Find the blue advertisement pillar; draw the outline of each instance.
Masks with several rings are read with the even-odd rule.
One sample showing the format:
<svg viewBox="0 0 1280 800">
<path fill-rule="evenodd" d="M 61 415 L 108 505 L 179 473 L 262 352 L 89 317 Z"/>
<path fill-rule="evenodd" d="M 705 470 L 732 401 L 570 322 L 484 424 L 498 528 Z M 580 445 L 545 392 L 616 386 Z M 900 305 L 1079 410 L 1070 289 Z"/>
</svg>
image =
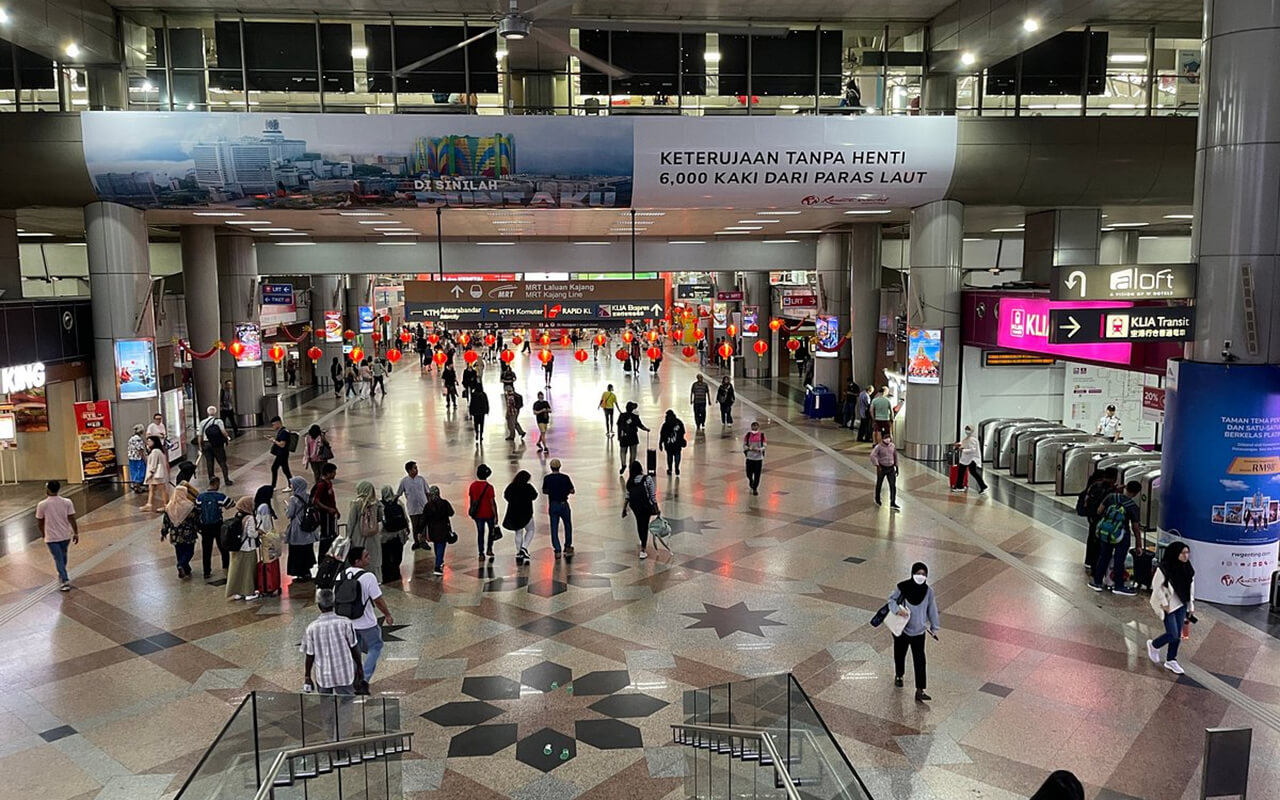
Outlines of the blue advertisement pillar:
<svg viewBox="0 0 1280 800">
<path fill-rule="evenodd" d="M 1196 575 L 1196 598 L 1231 605 L 1252 605 L 1267 602 L 1272 573 L 1276 570 L 1280 536 L 1280 365 L 1254 365 L 1170 360 L 1166 392 L 1164 448 L 1161 463 L 1161 502 L 1159 528 L 1164 536 L 1188 542 Z"/>
</svg>

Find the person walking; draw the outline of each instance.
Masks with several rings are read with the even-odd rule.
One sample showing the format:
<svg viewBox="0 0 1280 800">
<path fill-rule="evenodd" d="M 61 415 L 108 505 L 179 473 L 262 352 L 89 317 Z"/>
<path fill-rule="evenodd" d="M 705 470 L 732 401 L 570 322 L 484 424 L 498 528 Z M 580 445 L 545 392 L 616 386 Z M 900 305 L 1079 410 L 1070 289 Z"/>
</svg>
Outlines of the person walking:
<svg viewBox="0 0 1280 800">
<path fill-rule="evenodd" d="M 357 384 L 359 379 L 359 374 L 358 369 L 354 362 L 347 359 L 343 373 L 343 379 L 345 387 L 345 391 L 344 398 L 351 398 L 353 395 L 358 396 Z"/>
<path fill-rule="evenodd" d="M 331 589 L 322 589 L 316 592 L 316 604 L 320 614 L 305 629 L 302 641 L 302 650 L 305 655 L 303 692 L 349 696 L 354 695 L 355 685 L 365 680 L 360 659 L 359 641 L 352 620 L 334 614 L 335 596 Z"/>
<path fill-rule="evenodd" d="M 906 618 L 906 624 L 901 634 L 894 636 L 895 687 L 902 688 L 905 669 L 905 658 L 909 648 L 912 654 L 917 702 L 930 701 L 931 697 L 927 693 L 926 679 L 925 636 L 926 632 L 936 640 L 940 624 L 940 619 L 934 591 L 927 583 L 928 567 L 919 561 L 911 566 L 911 577 L 899 583 L 888 598 L 889 612 Z"/>
<path fill-rule="evenodd" d="M 539 433 L 537 450 L 549 453 L 549 448 L 546 442 L 547 433 L 551 416 L 552 408 L 549 402 L 545 399 L 544 392 L 539 391 L 532 408 Z"/>
<path fill-rule="evenodd" d="M 883 483 L 887 480 L 889 485 L 890 501 L 890 508 L 895 511 L 901 510 L 896 501 L 896 480 L 898 472 L 898 454 L 890 435 L 886 432 L 872 449 L 870 455 L 871 464 L 876 468 L 875 502 L 877 506 L 882 506 L 881 493 Z"/>
<path fill-rule="evenodd" d="M 174 548 L 178 579 L 188 579 L 192 573 L 190 565 L 195 549 L 195 543 L 199 537 L 198 519 L 195 513 L 195 502 L 199 492 L 186 481 L 181 481 L 173 488 L 170 498 L 165 507 L 161 528 L 161 540 L 168 538 Z"/>
<path fill-rule="evenodd" d="M 288 546 L 288 554 L 286 564 L 286 572 L 296 582 L 305 582 L 311 580 L 311 572 L 316 563 L 315 544 L 320 532 L 320 528 L 310 531 L 303 530 L 304 515 L 311 502 L 306 481 L 300 475 L 290 479 L 291 494 L 285 509 L 286 527 L 285 542 Z"/>
<path fill-rule="evenodd" d="M 233 544 L 227 576 L 225 592 L 227 598 L 233 600 L 257 600 L 256 575 L 260 539 L 255 512 L 255 497 L 246 495 L 238 499 L 235 504 L 236 514 L 228 544 Z M 262 489 L 271 487 L 261 487 L 257 495 L 262 496 Z"/>
<path fill-rule="evenodd" d="M 305 439 L 304 457 L 313 474 L 315 482 L 320 480 L 324 466 L 330 462 L 334 456 L 333 450 L 323 430 L 316 424 L 312 424 L 308 430 Z"/>
<path fill-rule="evenodd" d="M 639 541 L 639 556 L 641 560 L 647 559 L 648 531 L 650 522 L 653 517 L 661 515 L 656 496 L 656 487 L 653 478 L 645 473 L 641 463 L 633 460 L 630 465 L 629 474 L 625 487 L 626 491 L 621 517 L 626 517 L 629 508 L 634 517 Z"/>
<path fill-rule="evenodd" d="M 462 397 L 467 400 L 471 395 L 478 382 L 478 372 L 473 364 L 468 363 L 464 368 L 461 381 L 463 388 Z"/>
<path fill-rule="evenodd" d="M 370 397 L 372 398 L 374 391 L 381 390 L 381 396 L 386 397 L 385 379 L 387 372 L 386 366 L 382 360 L 374 358 L 370 367 L 371 382 L 370 387 Z"/>
<path fill-rule="evenodd" d="M 1111 590 L 1115 595 L 1134 596 L 1137 592 L 1125 582 L 1124 571 L 1126 556 L 1130 548 L 1131 535 L 1141 543 L 1142 529 L 1140 522 L 1140 510 L 1136 500 L 1141 491 L 1141 485 L 1137 480 L 1126 483 L 1123 493 L 1116 492 L 1107 496 L 1101 504 L 1102 513 L 1097 528 L 1100 550 L 1089 585 L 1094 591 L 1101 591 L 1108 564 L 1112 567 L 1113 584 Z"/>
<path fill-rule="evenodd" d="M 446 408 L 457 409 L 458 401 L 458 380 L 456 371 L 451 363 L 447 363 L 441 373 L 441 379 L 444 385 L 444 396 L 446 400 Z"/>
<path fill-rule="evenodd" d="M 150 436 L 148 440 L 148 451 L 144 481 L 148 491 L 146 503 L 141 507 L 141 511 L 152 512 L 159 512 L 163 510 L 163 492 L 169 481 L 169 466 L 168 455 L 161 438 L 157 436 Z"/>
<path fill-rule="evenodd" d="M 61 484 L 55 480 L 51 480 L 46 483 L 46 497 L 36 504 L 35 515 L 39 531 L 53 559 L 59 582 L 59 591 L 68 592 L 72 588 L 67 569 L 69 549 L 70 545 L 79 543 L 79 533 L 75 507 L 72 501 L 59 495 Z"/>
<path fill-rule="evenodd" d="M 659 433 L 659 448 L 666 453 L 667 474 L 672 475 L 674 467 L 674 474 L 679 477 L 683 449 L 687 446 L 685 425 L 678 417 L 673 409 L 668 409 Z"/>
<path fill-rule="evenodd" d="M 984 494 L 987 490 L 987 485 L 983 479 L 982 460 L 982 450 L 981 445 L 971 425 L 965 425 L 963 438 L 952 446 L 959 447 L 959 464 L 961 468 L 956 474 L 956 483 L 950 488 L 954 492 L 967 492 L 967 486 L 963 477 L 966 472 L 976 480 L 979 488 L 979 494 Z"/>
<path fill-rule="evenodd" d="M 206 580 L 212 579 L 212 555 L 215 545 L 220 553 L 221 567 L 225 572 L 229 565 L 230 554 L 225 548 L 222 540 L 223 518 L 223 511 L 233 505 L 231 500 L 220 491 L 221 485 L 218 477 L 212 476 L 209 481 L 207 489 L 196 497 L 197 518 L 202 548 L 202 577 Z"/>
<path fill-rule="evenodd" d="M 1077 511 L 1087 517 L 1089 527 L 1087 537 L 1084 565 L 1090 574 L 1097 562 L 1100 549 L 1100 544 L 1097 533 L 1097 528 L 1103 514 L 1102 502 L 1108 496 L 1120 490 L 1118 469 L 1113 466 L 1104 470 L 1095 471 L 1077 502 Z"/>
<path fill-rule="evenodd" d="M 547 352 L 547 358 L 543 363 L 543 367 L 545 379 L 545 386 L 550 387 L 552 382 L 552 376 L 554 367 L 555 357 L 554 353 L 548 349 Z"/>
<path fill-rule="evenodd" d="M 358 373 L 360 386 L 358 393 L 359 396 L 366 396 L 372 399 L 373 393 L 373 373 L 371 363 L 371 359 L 366 359 L 361 362 L 358 367 Z"/>
<path fill-rule="evenodd" d="M 368 558 L 368 568 L 377 580 L 381 574 L 382 560 L 382 552 L 380 542 L 382 511 L 374 484 L 366 479 L 356 484 L 355 495 L 349 505 L 348 521 L 350 541 L 353 547 L 360 547 L 366 550 Z"/>
<path fill-rule="evenodd" d="M 425 547 L 423 513 L 427 500 L 429 486 L 426 479 L 420 474 L 416 461 L 407 461 L 404 466 L 406 474 L 401 480 L 395 494 L 396 499 L 404 497 L 414 543 L 410 549 L 415 550 Z"/>
<path fill-rule="evenodd" d="M 410 522 L 408 514 L 398 498 L 395 487 L 384 485 L 380 492 L 381 506 L 379 510 L 381 517 L 380 554 L 381 580 L 385 583 L 395 583 L 402 579 L 400 567 L 403 559 L 404 545 L 409 536 Z"/>
<path fill-rule="evenodd" d="M 569 503 L 569 496 L 575 493 L 575 488 L 570 477 L 561 472 L 562 466 L 560 459 L 554 457 L 549 463 L 551 473 L 545 476 L 542 485 L 542 494 L 548 498 L 548 511 L 554 558 L 559 559 L 562 555 L 561 541 L 559 535 L 559 526 L 562 521 L 565 533 L 563 555 L 570 560 L 574 554 L 571 509 Z"/>
<path fill-rule="evenodd" d="M 717 390 L 716 401 L 720 408 L 722 424 L 726 426 L 733 424 L 732 409 L 736 399 L 736 394 L 733 386 L 730 381 L 730 379 L 726 374 Z"/>
<path fill-rule="evenodd" d="M 481 384 L 477 382 L 471 386 L 468 408 L 469 414 L 473 421 L 475 432 L 475 440 L 478 447 L 482 442 L 485 418 L 490 410 L 488 398 Z"/>
<path fill-rule="evenodd" d="M 434 552 L 434 575 L 440 576 L 444 575 L 443 566 L 447 545 L 456 542 L 456 535 L 452 530 L 450 519 L 455 513 L 451 504 L 442 497 L 438 486 L 433 485 L 428 487 L 427 498 L 422 514 L 426 538 L 430 543 Z"/>
<path fill-rule="evenodd" d="M 334 356 L 332 359 L 329 371 L 335 394 L 335 399 L 340 399 L 344 385 L 343 375 L 344 371 L 338 357 Z"/>
<path fill-rule="evenodd" d="M 235 399 L 232 380 L 225 380 L 220 391 L 219 406 L 221 419 L 224 424 L 230 423 L 233 438 L 238 438 L 240 434 L 237 416 L 235 412 Z"/>
<path fill-rule="evenodd" d="M 893 407 L 892 402 L 888 396 L 888 386 L 881 388 L 870 404 L 873 430 L 873 438 L 876 444 L 891 433 L 893 417 Z"/>
<path fill-rule="evenodd" d="M 856 408 L 857 426 L 857 442 L 872 442 L 872 419 L 871 414 L 872 386 L 868 385 L 862 389 L 858 396 Z"/>
<path fill-rule="evenodd" d="M 613 390 L 614 388 L 612 384 L 608 384 L 604 392 L 597 407 L 603 410 L 606 426 L 606 432 L 607 438 L 612 438 L 614 434 L 614 415 L 617 402 L 617 397 Z"/>
<path fill-rule="evenodd" d="M 531 476 L 527 470 L 519 470 L 504 491 L 506 509 L 502 523 L 502 527 L 514 533 L 517 566 L 530 562 L 528 548 L 533 543 L 534 529 L 534 502 L 538 496 L 538 491 L 530 484 Z"/>
<path fill-rule="evenodd" d="M 265 437 L 272 442 L 269 451 L 273 458 L 271 465 L 272 489 L 276 487 L 279 475 L 282 471 L 288 483 L 293 477 L 288 461 L 289 454 L 293 447 L 293 434 L 285 428 L 279 416 L 275 416 L 269 421 L 274 434 Z"/>
<path fill-rule="evenodd" d="M 1153 578 L 1150 606 L 1163 623 L 1165 631 L 1158 639 L 1146 641 L 1148 656 L 1153 663 L 1160 664 L 1160 649 L 1167 647 L 1164 667 L 1175 674 L 1185 674 L 1177 659 L 1180 642 L 1188 620 L 1194 621 L 1194 581 L 1195 571 L 1190 561 L 1190 550 L 1184 541 L 1174 541 L 1167 546 Z"/>
<path fill-rule="evenodd" d="M 624 474 L 628 465 L 636 460 L 638 447 L 638 434 L 639 430 L 649 431 L 635 412 L 638 405 L 634 402 L 626 402 L 624 413 L 618 417 L 617 427 L 621 466 L 619 471 L 620 475 Z"/>
<path fill-rule="evenodd" d="M 758 495 L 758 487 L 760 482 L 764 457 L 767 441 L 758 421 L 752 421 L 749 431 L 744 435 L 743 444 L 743 451 L 745 458 L 745 470 L 752 495 Z"/>
<path fill-rule="evenodd" d="M 386 604 L 375 574 L 370 565 L 370 554 L 363 547 L 353 544 L 348 551 L 348 565 L 334 586 L 335 602 L 335 611 L 353 621 L 353 625 L 359 644 L 360 651 L 366 655 L 363 665 L 363 681 L 372 681 L 384 644 L 380 624 L 375 612 L 375 608 L 383 614 L 382 624 L 394 625 L 393 617 Z M 342 601 L 348 596 L 358 596 L 358 600 L 348 604 Z M 351 581 L 356 584 L 348 590 L 343 587 L 345 581 Z"/>
<path fill-rule="evenodd" d="M 513 386 L 507 385 L 504 389 L 503 396 L 504 414 L 507 432 L 506 441 L 513 441 L 517 433 L 523 439 L 526 433 L 520 424 L 518 418 L 519 413 L 523 406 L 523 397 L 515 391 Z"/>
<path fill-rule="evenodd" d="M 207 467 L 207 475 L 210 480 L 214 477 L 215 462 L 220 466 L 224 481 L 227 486 L 235 485 L 229 476 L 225 445 L 229 442 L 229 437 L 221 419 L 217 415 L 219 410 L 213 405 L 206 407 L 206 416 L 199 424 L 197 430 L 197 444 Z"/>
<path fill-rule="evenodd" d="M 690 389 L 690 399 L 694 412 L 695 430 L 703 430 L 706 422 L 706 409 L 710 393 L 710 389 L 702 374 L 698 374 Z"/>
<path fill-rule="evenodd" d="M 310 501 L 320 513 L 320 526 L 318 530 L 318 560 L 323 560 L 335 540 L 337 532 L 337 521 L 341 516 L 337 503 L 334 481 L 336 477 L 337 467 L 332 463 L 326 463 L 321 470 L 321 477 L 312 488 Z"/>
<path fill-rule="evenodd" d="M 477 467 L 475 480 L 468 487 L 468 516 L 474 520 L 477 530 L 477 540 L 478 558 L 483 562 L 487 556 L 489 562 L 494 561 L 493 543 L 502 536 L 497 527 L 498 510 L 496 500 L 496 489 L 487 481 L 493 472 L 487 465 L 482 463 Z"/>
<path fill-rule="evenodd" d="M 129 480 L 135 493 L 145 492 L 146 461 L 148 452 L 147 443 L 144 437 L 144 428 L 141 424 L 133 425 L 133 432 L 127 444 L 127 456 L 129 471 Z"/>
</svg>

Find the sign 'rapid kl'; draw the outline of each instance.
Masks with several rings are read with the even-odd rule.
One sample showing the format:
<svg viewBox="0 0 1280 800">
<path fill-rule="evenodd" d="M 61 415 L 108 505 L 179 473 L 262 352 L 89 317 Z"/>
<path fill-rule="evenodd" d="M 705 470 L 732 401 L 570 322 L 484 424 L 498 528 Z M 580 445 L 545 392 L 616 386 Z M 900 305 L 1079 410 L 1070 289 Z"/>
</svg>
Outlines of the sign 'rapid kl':
<svg viewBox="0 0 1280 800">
<path fill-rule="evenodd" d="M 41 361 L 0 369 L 0 394 L 5 394 L 43 387 L 46 382 L 46 367 Z"/>
</svg>

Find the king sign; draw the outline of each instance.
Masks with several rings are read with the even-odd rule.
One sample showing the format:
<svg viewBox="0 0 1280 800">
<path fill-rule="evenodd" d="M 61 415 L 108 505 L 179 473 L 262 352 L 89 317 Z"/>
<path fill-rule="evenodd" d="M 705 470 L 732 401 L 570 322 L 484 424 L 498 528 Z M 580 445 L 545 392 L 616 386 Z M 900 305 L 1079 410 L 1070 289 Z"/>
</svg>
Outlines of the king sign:
<svg viewBox="0 0 1280 800">
<path fill-rule="evenodd" d="M 29 364 L 0 368 L 0 393 L 5 394 L 23 391 L 44 386 L 46 381 L 45 365 L 39 362 Z"/>
</svg>

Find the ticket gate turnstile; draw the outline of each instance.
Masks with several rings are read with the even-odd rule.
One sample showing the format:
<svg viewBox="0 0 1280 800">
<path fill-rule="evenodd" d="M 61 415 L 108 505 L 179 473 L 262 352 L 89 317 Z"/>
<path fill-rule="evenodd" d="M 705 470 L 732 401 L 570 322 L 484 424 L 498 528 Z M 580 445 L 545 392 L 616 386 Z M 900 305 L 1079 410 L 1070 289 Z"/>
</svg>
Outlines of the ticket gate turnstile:
<svg viewBox="0 0 1280 800">
<path fill-rule="evenodd" d="M 1015 452 L 1015 436 L 1034 431 L 1038 432 L 1057 431 L 1062 430 L 1062 426 L 1058 423 L 1043 421 L 1014 424 L 1000 429 L 1000 445 L 996 455 L 994 466 L 1000 469 L 1011 469 Z"/>
<path fill-rule="evenodd" d="M 1068 433 L 1055 434 L 1038 438 L 1030 450 L 1027 474 L 1027 478 L 1030 483 L 1054 483 L 1057 472 L 1058 455 L 1066 446 L 1081 445 L 1099 440 L 1094 434 L 1077 431 Z"/>
<path fill-rule="evenodd" d="M 1140 448 L 1128 443 L 1107 443 L 1103 444 L 1088 444 L 1064 449 L 1058 454 L 1055 481 L 1055 495 L 1078 495 L 1086 486 L 1095 468 L 1096 459 L 1103 456 L 1128 453 L 1133 454 L 1143 452 Z"/>
<path fill-rule="evenodd" d="M 1031 455 L 1037 442 L 1044 438 L 1055 435 L 1061 435 L 1073 429 L 1059 425 L 1051 429 L 1043 431 L 1031 431 L 1012 436 L 1013 456 L 1011 462 L 1011 474 L 1016 477 L 1027 477 L 1029 473 Z"/>
<path fill-rule="evenodd" d="M 1094 468 L 1099 469 L 1117 468 L 1120 473 L 1120 481 L 1122 485 L 1127 480 L 1124 476 L 1126 471 L 1140 464 L 1154 463 L 1159 466 L 1161 454 L 1143 450 L 1135 453 L 1116 454 L 1099 458 Z"/>
<path fill-rule="evenodd" d="M 1001 427 L 1026 422 L 1043 421 L 1038 418 L 1011 418 L 1004 417 L 983 419 L 978 427 L 978 434 L 982 447 L 982 455 L 984 463 L 991 463 L 995 461 L 999 443 L 999 431 Z"/>
<path fill-rule="evenodd" d="M 1145 472 L 1140 479 L 1143 487 L 1140 497 L 1140 521 L 1145 531 L 1156 531 L 1160 520 L 1160 496 L 1161 472 L 1158 468 Z"/>
</svg>

